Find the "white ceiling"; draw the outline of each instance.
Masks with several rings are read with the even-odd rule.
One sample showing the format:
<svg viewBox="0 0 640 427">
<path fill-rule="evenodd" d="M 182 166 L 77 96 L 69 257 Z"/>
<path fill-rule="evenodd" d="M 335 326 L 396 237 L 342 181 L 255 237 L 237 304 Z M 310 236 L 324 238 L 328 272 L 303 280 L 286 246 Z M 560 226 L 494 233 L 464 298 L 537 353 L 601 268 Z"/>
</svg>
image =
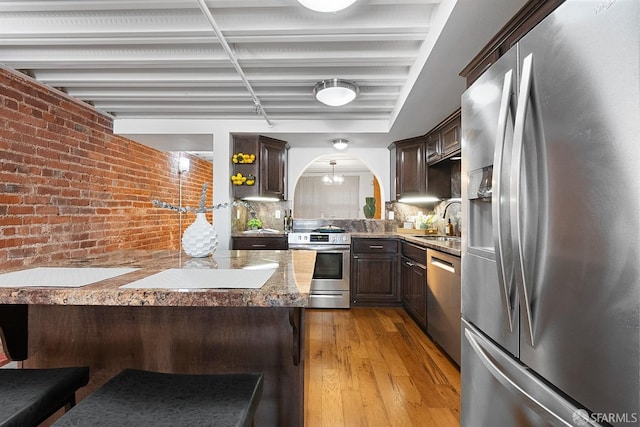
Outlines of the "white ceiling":
<svg viewBox="0 0 640 427">
<path fill-rule="evenodd" d="M 356 147 L 382 147 L 395 140 L 425 133 L 458 107 L 465 83 L 458 73 L 523 4 L 526 0 L 360 0 L 342 12 L 325 14 L 305 9 L 295 0 L 206 0 L 206 5 L 241 67 L 273 127 L 260 133 L 287 140 L 292 147 L 330 147 L 330 139 L 347 136 Z M 197 0 L 4 0 L 0 1 L 0 64 L 24 72 L 40 81 L 88 103 L 134 129 L 126 135 L 141 142 L 166 150 L 208 151 L 212 138 L 205 134 L 134 131 L 157 119 L 173 122 L 203 120 L 218 123 L 233 122 L 236 129 L 252 129 L 267 122 L 256 111 L 254 101 L 215 34 Z M 338 77 L 356 81 L 361 89 L 358 99 L 344 107 L 327 107 L 313 99 L 312 87 L 319 80 Z"/>
</svg>

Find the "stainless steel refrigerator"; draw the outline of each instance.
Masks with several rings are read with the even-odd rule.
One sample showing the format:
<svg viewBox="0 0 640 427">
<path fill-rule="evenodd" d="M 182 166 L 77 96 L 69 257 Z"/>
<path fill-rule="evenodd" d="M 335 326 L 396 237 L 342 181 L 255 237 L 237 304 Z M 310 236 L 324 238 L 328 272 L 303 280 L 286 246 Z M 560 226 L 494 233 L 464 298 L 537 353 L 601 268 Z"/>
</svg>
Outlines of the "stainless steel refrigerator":
<svg viewBox="0 0 640 427">
<path fill-rule="evenodd" d="M 501 426 L 609 425 L 620 426 L 640 425 L 640 0 L 568 0 L 523 38 L 464 93 L 462 100 L 462 158 L 463 215 L 468 220 L 463 235 L 462 272 L 462 425 L 466 427 Z"/>
</svg>

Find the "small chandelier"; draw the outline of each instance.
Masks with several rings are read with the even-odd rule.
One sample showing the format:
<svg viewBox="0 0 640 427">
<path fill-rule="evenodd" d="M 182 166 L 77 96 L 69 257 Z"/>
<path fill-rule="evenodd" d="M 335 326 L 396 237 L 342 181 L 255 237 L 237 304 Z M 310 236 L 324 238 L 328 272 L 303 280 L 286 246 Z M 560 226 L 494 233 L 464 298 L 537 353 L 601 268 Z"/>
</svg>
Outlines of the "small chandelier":
<svg viewBox="0 0 640 427">
<path fill-rule="evenodd" d="M 345 105 L 353 101 L 359 93 L 359 88 L 356 83 L 348 80 L 333 78 L 335 79 L 327 79 L 316 83 L 313 89 L 313 93 L 317 100 L 328 106 L 340 106 Z"/>
<path fill-rule="evenodd" d="M 308 8 L 315 11 L 322 12 L 335 12 L 347 8 L 357 0 L 298 0 L 299 3 Z"/>
<path fill-rule="evenodd" d="M 322 178 L 322 183 L 326 185 L 340 185 L 344 183 L 344 176 L 340 175 L 341 174 L 336 175 L 335 173 L 335 169 L 336 161 L 332 159 L 329 163 L 332 167 L 332 173 L 330 174 L 325 174 Z"/>
</svg>

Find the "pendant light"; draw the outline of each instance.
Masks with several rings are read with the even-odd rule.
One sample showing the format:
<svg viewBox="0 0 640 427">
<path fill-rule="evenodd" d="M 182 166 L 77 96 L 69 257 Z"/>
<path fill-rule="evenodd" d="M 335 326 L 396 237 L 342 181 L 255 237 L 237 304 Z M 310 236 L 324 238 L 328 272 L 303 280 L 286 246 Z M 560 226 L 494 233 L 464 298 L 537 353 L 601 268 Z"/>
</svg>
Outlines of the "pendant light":
<svg viewBox="0 0 640 427">
<path fill-rule="evenodd" d="M 313 93 L 317 100 L 328 106 L 340 106 L 345 105 L 353 101 L 359 93 L 359 88 L 356 83 L 348 80 L 334 78 L 320 81 L 313 87 Z"/>
<path fill-rule="evenodd" d="M 335 12 L 346 8 L 353 4 L 357 0 L 298 0 L 299 3 L 309 9 L 320 12 Z"/>
<path fill-rule="evenodd" d="M 328 163 L 331 165 L 332 169 L 332 173 L 330 174 L 325 174 L 322 178 L 322 183 L 326 185 L 340 185 L 344 183 L 344 178 L 343 176 L 338 174 L 337 176 L 335 173 L 335 165 L 337 164 L 335 160 L 332 160 Z"/>
</svg>

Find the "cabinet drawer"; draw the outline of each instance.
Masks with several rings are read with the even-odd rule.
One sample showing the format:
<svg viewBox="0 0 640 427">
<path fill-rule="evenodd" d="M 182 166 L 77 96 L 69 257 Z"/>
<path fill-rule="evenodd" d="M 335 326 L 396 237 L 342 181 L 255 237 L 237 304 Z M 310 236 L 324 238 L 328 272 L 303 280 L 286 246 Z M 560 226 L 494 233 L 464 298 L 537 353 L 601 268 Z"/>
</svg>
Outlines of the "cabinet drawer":
<svg viewBox="0 0 640 427">
<path fill-rule="evenodd" d="M 237 250 L 285 250 L 289 247 L 285 237 L 277 237 L 251 237 L 247 238 L 243 237 L 232 237 L 232 249 Z"/>
<path fill-rule="evenodd" d="M 402 242 L 401 247 L 401 252 L 403 256 L 412 260 L 413 261 L 418 263 L 422 265 L 426 265 L 427 258 L 427 254 L 426 249 L 406 242 Z"/>
<path fill-rule="evenodd" d="M 352 239 L 352 252 L 357 253 L 397 253 L 398 248 L 398 244 L 397 240 L 393 239 L 360 238 Z"/>
</svg>

